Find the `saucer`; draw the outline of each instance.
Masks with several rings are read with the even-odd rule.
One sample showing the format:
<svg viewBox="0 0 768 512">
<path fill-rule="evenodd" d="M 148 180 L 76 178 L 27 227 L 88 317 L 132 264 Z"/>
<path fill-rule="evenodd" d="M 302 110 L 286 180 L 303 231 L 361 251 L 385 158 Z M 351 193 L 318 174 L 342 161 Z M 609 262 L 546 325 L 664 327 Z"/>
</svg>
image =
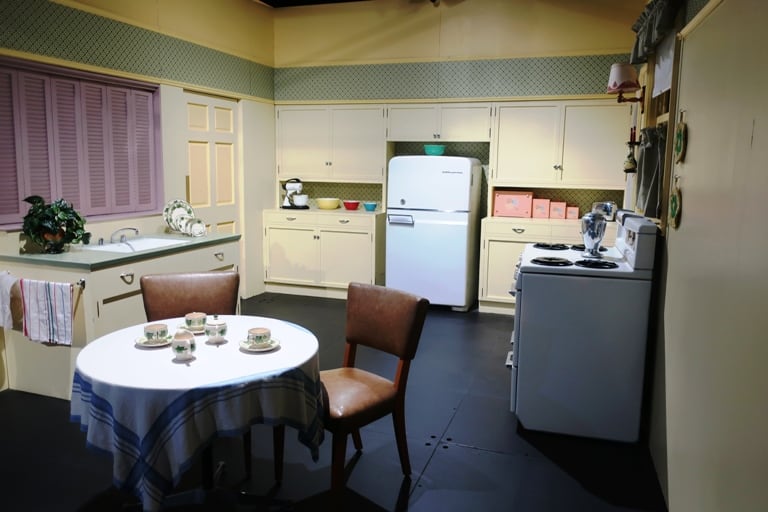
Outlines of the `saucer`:
<svg viewBox="0 0 768 512">
<path fill-rule="evenodd" d="M 250 352 L 258 352 L 269 351 L 277 348 L 280 344 L 279 340 L 273 338 L 267 343 L 254 345 L 250 344 L 245 340 L 240 340 L 240 347 L 244 350 Z"/>
<path fill-rule="evenodd" d="M 180 329 L 184 329 L 188 331 L 194 335 L 198 335 L 205 334 L 205 326 L 202 327 L 198 329 L 194 329 L 186 326 L 185 324 L 182 324 L 177 327 Z"/>
<path fill-rule="evenodd" d="M 171 336 L 154 340 L 148 340 L 143 336 L 136 339 L 135 344 L 142 347 L 151 347 L 153 348 L 158 347 L 162 347 L 171 344 L 172 338 Z"/>
</svg>

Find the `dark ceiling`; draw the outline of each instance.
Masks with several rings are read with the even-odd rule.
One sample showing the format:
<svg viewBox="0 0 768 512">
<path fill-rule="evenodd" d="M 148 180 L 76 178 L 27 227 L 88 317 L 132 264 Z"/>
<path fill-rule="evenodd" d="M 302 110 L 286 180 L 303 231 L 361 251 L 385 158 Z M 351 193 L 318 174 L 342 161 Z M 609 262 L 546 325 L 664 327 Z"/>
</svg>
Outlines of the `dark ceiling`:
<svg viewBox="0 0 768 512">
<path fill-rule="evenodd" d="M 274 8 L 280 8 L 326 4 L 331 4 L 352 2 L 361 1 L 367 1 L 365 0 L 259 0 L 263 3 Z"/>
</svg>

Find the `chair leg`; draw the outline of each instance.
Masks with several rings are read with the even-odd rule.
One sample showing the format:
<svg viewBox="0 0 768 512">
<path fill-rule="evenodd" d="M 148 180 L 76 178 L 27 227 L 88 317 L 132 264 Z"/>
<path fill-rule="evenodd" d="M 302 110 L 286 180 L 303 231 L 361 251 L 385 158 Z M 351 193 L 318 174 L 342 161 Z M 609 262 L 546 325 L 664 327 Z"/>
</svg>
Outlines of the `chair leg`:
<svg viewBox="0 0 768 512">
<path fill-rule="evenodd" d="M 274 469 L 275 479 L 278 484 L 282 482 L 283 478 L 284 454 L 285 425 L 280 424 L 273 427 L 273 447 Z"/>
<path fill-rule="evenodd" d="M 400 459 L 402 472 L 405 476 L 409 476 L 411 473 L 411 467 L 409 457 L 406 435 L 406 431 L 404 407 L 395 407 L 392 416 L 397 446 Z"/>
<path fill-rule="evenodd" d="M 332 440 L 332 452 L 331 475 L 331 491 L 334 495 L 338 495 L 343 491 L 345 484 L 345 464 L 347 437 L 346 433 L 338 432 L 340 433 L 333 433 Z"/>
<path fill-rule="evenodd" d="M 243 445 L 243 453 L 245 476 L 245 480 L 250 480 L 252 473 L 252 438 L 251 429 L 249 428 L 244 434 L 242 439 Z"/>
<path fill-rule="evenodd" d="M 355 449 L 360 452 L 363 448 L 362 441 L 360 434 L 360 429 L 356 429 L 352 431 L 352 437 Z"/>
</svg>

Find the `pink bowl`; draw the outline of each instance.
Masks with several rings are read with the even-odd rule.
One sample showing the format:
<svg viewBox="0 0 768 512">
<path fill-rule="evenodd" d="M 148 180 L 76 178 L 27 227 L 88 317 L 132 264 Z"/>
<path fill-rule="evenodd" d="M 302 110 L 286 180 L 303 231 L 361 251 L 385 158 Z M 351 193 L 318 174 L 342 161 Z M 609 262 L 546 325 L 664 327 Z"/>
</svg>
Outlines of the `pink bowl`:
<svg viewBox="0 0 768 512">
<path fill-rule="evenodd" d="M 343 202 L 345 209 L 350 210 L 357 210 L 359 206 L 359 201 L 355 200 L 344 200 Z"/>
</svg>

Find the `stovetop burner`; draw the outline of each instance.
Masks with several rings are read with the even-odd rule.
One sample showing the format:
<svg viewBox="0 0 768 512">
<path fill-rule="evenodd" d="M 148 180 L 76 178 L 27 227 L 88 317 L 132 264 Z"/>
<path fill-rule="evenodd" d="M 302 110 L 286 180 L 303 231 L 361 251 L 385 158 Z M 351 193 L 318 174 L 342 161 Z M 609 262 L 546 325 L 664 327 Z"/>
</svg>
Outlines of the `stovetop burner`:
<svg viewBox="0 0 768 512">
<path fill-rule="evenodd" d="M 585 259 L 583 260 L 579 260 L 575 262 L 575 265 L 582 267 L 593 269 L 610 269 L 619 268 L 617 263 L 600 259 Z"/>
<path fill-rule="evenodd" d="M 570 266 L 574 264 L 567 259 L 563 258 L 555 257 L 536 257 L 531 260 L 531 262 L 538 265 L 549 266 Z"/>
<path fill-rule="evenodd" d="M 583 244 L 574 244 L 570 246 L 570 249 L 577 251 L 585 251 L 587 247 Z M 604 252 L 608 250 L 607 247 L 601 245 L 598 250 L 601 252 Z"/>
<path fill-rule="evenodd" d="M 557 251 L 570 249 L 568 245 L 560 243 L 547 243 L 541 242 L 534 244 L 534 248 L 549 250 L 557 250 Z"/>
</svg>

